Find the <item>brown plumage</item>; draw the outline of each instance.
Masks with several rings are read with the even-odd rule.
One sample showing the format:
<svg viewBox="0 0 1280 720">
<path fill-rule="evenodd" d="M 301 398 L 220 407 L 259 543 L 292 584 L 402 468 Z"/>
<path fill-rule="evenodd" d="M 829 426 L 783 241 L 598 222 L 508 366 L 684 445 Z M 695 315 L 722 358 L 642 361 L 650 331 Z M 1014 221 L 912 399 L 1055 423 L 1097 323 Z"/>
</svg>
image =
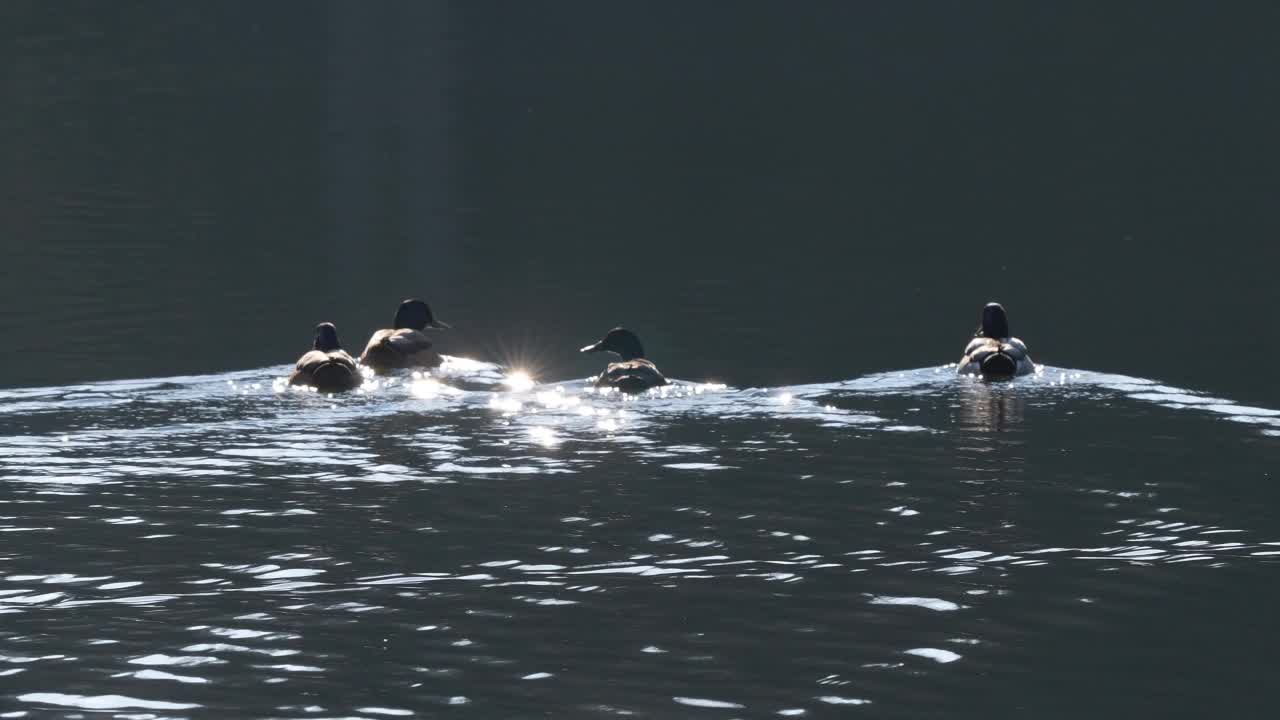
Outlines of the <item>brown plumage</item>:
<svg viewBox="0 0 1280 720">
<path fill-rule="evenodd" d="M 650 388 L 667 385 L 668 381 L 661 373 L 652 362 L 646 359 L 636 359 L 628 361 L 611 362 L 597 378 L 595 383 L 596 387 L 613 387 L 623 392 L 634 393 L 642 392 Z"/>
<path fill-rule="evenodd" d="M 1024 343 L 1017 338 L 1011 337 L 1006 312 L 999 303 L 991 303 L 984 307 L 982 324 L 976 336 L 967 345 L 956 371 L 961 374 L 981 375 L 987 378 L 995 379 L 1026 375 L 1035 371 L 1035 366 Z"/>
<path fill-rule="evenodd" d="M 443 362 L 440 354 L 434 350 L 433 345 L 423 332 L 417 329 L 381 329 L 373 334 L 360 358 L 361 363 L 378 372 L 385 372 L 396 369 L 413 368 L 435 368 Z"/>
<path fill-rule="evenodd" d="M 620 327 L 612 330 L 600 341 L 592 345 L 582 348 L 581 352 L 613 352 L 621 357 L 620 361 L 608 364 L 605 370 L 595 379 L 595 386 L 614 388 L 626 393 L 639 393 L 654 387 L 667 385 L 668 381 L 650 360 L 644 359 L 644 351 L 637 336 L 628 330 Z"/>
<path fill-rule="evenodd" d="M 336 329 L 332 323 L 322 323 L 317 325 L 313 349 L 302 355 L 289 379 L 290 384 L 314 387 L 320 391 L 333 392 L 354 389 L 362 384 L 363 380 L 352 357 L 339 346 Z"/>
<path fill-rule="evenodd" d="M 393 328 L 375 331 L 360 358 L 361 363 L 377 372 L 383 373 L 398 369 L 422 368 L 427 369 L 437 367 L 444 361 L 423 331 L 428 327 L 437 328 L 447 328 L 451 326 L 435 319 L 426 303 L 420 300 L 408 299 L 401 303 L 397 311 Z"/>
</svg>

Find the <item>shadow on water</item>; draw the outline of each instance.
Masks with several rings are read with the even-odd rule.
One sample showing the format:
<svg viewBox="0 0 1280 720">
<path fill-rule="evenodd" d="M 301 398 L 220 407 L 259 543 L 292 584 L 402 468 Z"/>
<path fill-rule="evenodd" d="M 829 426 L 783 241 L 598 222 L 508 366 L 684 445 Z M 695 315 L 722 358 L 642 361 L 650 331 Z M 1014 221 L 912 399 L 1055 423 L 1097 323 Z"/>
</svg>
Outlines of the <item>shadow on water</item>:
<svg viewBox="0 0 1280 720">
<path fill-rule="evenodd" d="M 1265 667 L 1267 650 L 1233 614 L 1273 596 L 1223 593 L 1223 584 L 1262 578 L 1280 553 L 1261 468 L 1274 446 L 1280 414 L 1141 379 L 1051 368 L 1013 383 L 989 384 L 955 377 L 950 367 L 884 373 L 831 384 L 751 389 L 681 382 L 637 399 L 597 392 L 581 381 L 537 384 L 487 364 L 452 359 L 440 378 L 409 376 L 369 382 L 361 392 L 332 397 L 282 386 L 288 368 L 0 392 L 0 477 L 5 483 L 0 611 L 10 618 L 2 642 L 9 688 L 21 708 L 235 712 L 241 716 L 383 715 L 445 707 L 476 716 L 748 713 L 823 716 L 870 704 L 878 717 L 954 716 L 1020 708 L 1053 716 L 1060 709 L 1139 708 L 1136 691 L 1159 693 L 1204 708 L 1228 683 L 1238 708 L 1257 707 L 1259 691 L 1231 667 Z M 1062 705 L 1049 673 L 1094 692 Z M 1214 632 L 1172 633 L 1212 616 Z M 1204 449 L 1230 445 L 1227 459 Z"/>
</svg>

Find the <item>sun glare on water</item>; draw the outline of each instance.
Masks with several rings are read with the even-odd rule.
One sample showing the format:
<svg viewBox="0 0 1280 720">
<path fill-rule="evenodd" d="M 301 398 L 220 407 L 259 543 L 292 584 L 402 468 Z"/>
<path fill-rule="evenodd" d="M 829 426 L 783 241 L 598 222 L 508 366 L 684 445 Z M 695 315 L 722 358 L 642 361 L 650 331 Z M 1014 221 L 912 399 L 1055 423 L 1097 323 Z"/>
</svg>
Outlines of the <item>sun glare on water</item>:
<svg viewBox="0 0 1280 720">
<path fill-rule="evenodd" d="M 516 370 L 511 373 L 503 380 L 503 384 L 507 386 L 512 392 L 525 392 L 531 390 L 536 384 L 534 379 L 527 373 L 521 370 Z"/>
<path fill-rule="evenodd" d="M 543 426 L 535 427 L 530 430 L 530 435 L 533 441 L 545 447 L 552 447 L 559 444 L 560 440 L 554 430 L 548 427 Z"/>
<path fill-rule="evenodd" d="M 411 394 L 417 398 L 428 399 L 438 398 L 442 395 L 460 395 L 462 391 L 440 382 L 436 379 L 424 373 L 414 372 L 408 386 Z"/>
</svg>

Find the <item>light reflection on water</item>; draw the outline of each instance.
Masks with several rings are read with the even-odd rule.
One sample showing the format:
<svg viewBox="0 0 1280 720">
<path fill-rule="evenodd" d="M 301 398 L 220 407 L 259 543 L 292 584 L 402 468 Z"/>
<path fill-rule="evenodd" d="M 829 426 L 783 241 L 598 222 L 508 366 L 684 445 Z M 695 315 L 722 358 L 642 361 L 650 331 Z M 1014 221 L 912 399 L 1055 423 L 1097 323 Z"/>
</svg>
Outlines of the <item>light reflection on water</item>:
<svg viewBox="0 0 1280 720">
<path fill-rule="evenodd" d="M 337 396 L 295 391 L 278 382 L 288 368 L 1 392 L 0 611 L 8 620 L 0 650 L 11 698 L 21 707 L 131 712 L 211 709 L 243 716 L 394 715 L 448 707 L 484 718 L 542 711 L 575 715 L 818 714 L 868 704 L 881 716 L 913 717 L 940 695 L 982 705 L 985 679 L 1035 661 L 1034 643 L 1061 643 L 1077 631 L 1101 638 L 1171 588 L 1213 587 L 1225 573 L 1265 572 L 1280 551 L 1280 538 L 1250 486 L 1280 414 L 1134 378 L 1051 368 L 1014 383 L 989 384 L 956 378 L 947 367 L 880 374 L 832 384 L 749 390 L 680 382 L 637 399 L 598 392 L 582 381 L 543 384 L 479 363 L 451 359 L 438 377 L 371 378 L 360 392 Z M 1224 441 L 1239 448 L 1230 462 L 1216 448 Z"/>
</svg>

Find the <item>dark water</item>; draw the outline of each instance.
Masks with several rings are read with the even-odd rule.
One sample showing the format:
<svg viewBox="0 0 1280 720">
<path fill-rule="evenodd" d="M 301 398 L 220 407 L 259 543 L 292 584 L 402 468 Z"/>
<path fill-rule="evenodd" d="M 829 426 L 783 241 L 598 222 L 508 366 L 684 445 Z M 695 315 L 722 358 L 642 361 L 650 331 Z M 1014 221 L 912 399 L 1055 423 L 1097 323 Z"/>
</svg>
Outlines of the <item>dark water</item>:
<svg viewBox="0 0 1280 720">
<path fill-rule="evenodd" d="M 1 5 L 0 324 L 7 342 L 0 409 L 0 715 L 25 717 L 534 717 L 1271 717 L 1280 534 L 1274 480 L 1280 417 L 1274 325 L 1280 101 L 1276 8 L 1235 4 L 789 4 L 12 2 Z M 332 320 L 354 348 L 408 295 L 422 295 L 457 329 L 439 337 L 452 360 L 439 383 L 405 377 L 341 398 L 286 391 L 278 384 L 320 320 Z M 949 369 L 986 300 L 1001 299 L 1044 371 L 1011 384 L 958 381 Z M 586 392 L 582 379 L 600 368 L 573 351 L 619 322 L 635 328 L 676 388 L 632 401 Z M 506 383 L 521 368 L 538 384 Z"/>
<path fill-rule="evenodd" d="M 6 701 L 16 708 L 160 709 L 168 716 L 302 717 L 456 712 L 473 717 L 767 715 L 839 716 L 862 704 L 876 717 L 1035 715 L 1258 711 L 1267 699 L 1273 659 L 1277 495 L 1268 472 L 1280 431 L 1280 414 L 1133 378 L 1054 369 L 1006 386 L 958 380 L 947 367 L 890 373 L 839 383 L 752 391 L 682 383 L 667 394 L 629 402 L 585 392 L 578 381 L 507 391 L 487 367 L 460 370 L 475 391 L 446 390 L 432 380 L 401 381 L 338 399 L 283 390 L 280 367 L 227 374 L 3 392 L 4 562 Z"/>
</svg>

